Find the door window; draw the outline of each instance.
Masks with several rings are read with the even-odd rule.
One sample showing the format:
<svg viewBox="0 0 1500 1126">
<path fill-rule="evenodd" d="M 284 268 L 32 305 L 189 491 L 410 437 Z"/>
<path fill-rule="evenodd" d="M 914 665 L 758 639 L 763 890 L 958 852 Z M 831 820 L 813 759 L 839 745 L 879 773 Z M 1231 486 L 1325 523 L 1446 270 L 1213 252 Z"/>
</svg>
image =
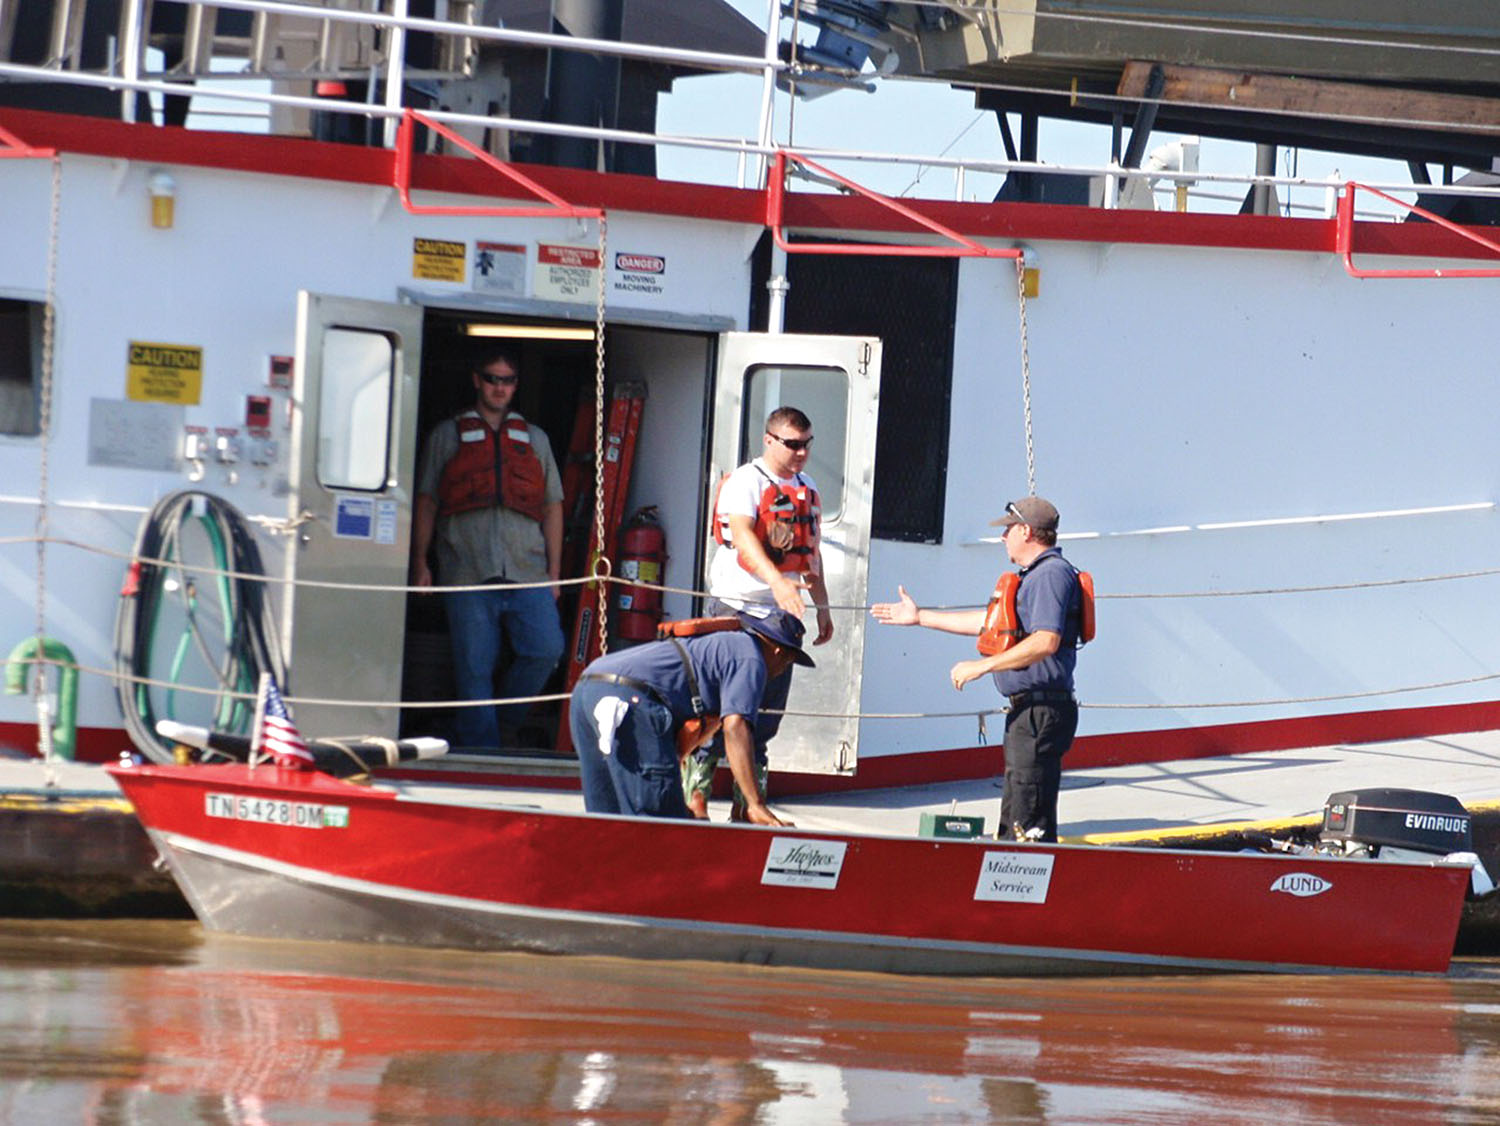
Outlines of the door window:
<svg viewBox="0 0 1500 1126">
<path fill-rule="evenodd" d="M 318 482 L 328 488 L 377 491 L 384 489 L 389 475 L 387 460 L 392 394 L 395 378 L 395 347 L 387 334 L 371 330 L 331 327 L 324 334 L 322 374 L 319 399 L 317 469 Z"/>
<path fill-rule="evenodd" d="M 742 462 L 761 453 L 765 419 L 781 406 L 797 407 L 811 419 L 815 438 L 805 470 L 818 486 L 823 522 L 835 525 L 844 511 L 849 377 L 841 368 L 755 365 L 746 373 L 744 427 L 741 444 Z"/>
</svg>

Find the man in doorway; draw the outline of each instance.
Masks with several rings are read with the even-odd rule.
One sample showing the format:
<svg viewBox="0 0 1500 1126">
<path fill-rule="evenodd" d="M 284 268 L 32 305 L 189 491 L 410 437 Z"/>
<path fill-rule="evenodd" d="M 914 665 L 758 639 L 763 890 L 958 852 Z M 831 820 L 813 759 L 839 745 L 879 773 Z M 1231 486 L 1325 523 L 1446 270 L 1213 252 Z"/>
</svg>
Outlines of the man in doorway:
<svg viewBox="0 0 1500 1126">
<path fill-rule="evenodd" d="M 761 455 L 730 473 L 720 485 L 713 516 L 718 547 L 710 564 L 708 614 L 730 614 L 749 606 L 774 606 L 800 620 L 805 609 L 801 591 L 810 591 L 817 614 L 818 631 L 813 644 L 822 645 L 833 636 L 821 550 L 821 511 L 816 485 L 804 471 L 814 439 L 812 421 L 798 408 L 783 405 L 767 417 Z M 762 794 L 768 777 L 767 743 L 777 734 L 789 693 L 792 673 L 790 665 L 768 685 L 754 733 L 756 774 Z M 706 818 L 711 781 L 724 752 L 720 741 L 690 755 L 683 765 L 683 787 L 688 805 L 696 817 Z M 743 796 L 737 783 L 732 817 L 741 816 Z"/>
<path fill-rule="evenodd" d="M 509 348 L 495 348 L 480 354 L 471 374 L 475 397 L 473 407 L 437 425 L 428 436 L 419 469 L 413 518 L 411 580 L 413 586 L 433 586 L 428 552 L 435 548 L 436 577 L 446 586 L 486 586 L 483 590 L 445 592 L 444 601 L 451 639 L 457 696 L 464 700 L 484 700 L 495 696 L 494 674 L 506 641 L 513 655 L 500 688 L 501 697 L 518 698 L 538 695 L 566 648 L 557 608 L 558 587 L 525 586 L 558 580 L 563 536 L 562 484 L 546 434 L 511 408 L 520 378 L 519 356 Z M 468 747 L 495 748 L 511 742 L 530 708 L 526 703 L 495 707 L 482 705 L 459 708 L 455 724 L 456 743 Z"/>
<path fill-rule="evenodd" d="M 772 606 L 740 612 L 737 627 L 647 643 L 601 656 L 584 669 L 574 689 L 569 713 L 573 743 L 578 753 L 586 808 L 590 812 L 689 818 L 678 768 L 683 749 L 697 744 L 707 724 L 720 723 L 730 768 L 745 798 L 744 821 L 773 827 L 787 824 L 768 808 L 754 770 L 754 729 L 766 685 L 795 664 L 814 665 L 801 647 L 804 631 L 801 620 Z"/>
<path fill-rule="evenodd" d="M 1019 567 L 1020 583 L 1014 593 L 1014 626 L 1019 639 L 998 653 L 956 663 L 948 674 L 956 691 L 984 674 L 992 674 L 999 692 L 1010 700 L 1005 722 L 1004 773 L 1000 836 L 1021 840 L 1055 841 L 1062 758 L 1073 742 L 1078 720 L 1073 677 L 1082 625 L 1083 593 L 1078 573 L 1056 547 L 1059 512 L 1048 500 L 1030 495 L 1007 505 L 1006 514 L 993 524 L 1004 527 L 1003 540 L 1009 560 Z M 872 615 L 883 624 L 926 627 L 950 633 L 979 636 L 986 627 L 986 610 L 941 611 L 921 608 L 899 584 L 899 602 L 872 605 Z"/>
</svg>

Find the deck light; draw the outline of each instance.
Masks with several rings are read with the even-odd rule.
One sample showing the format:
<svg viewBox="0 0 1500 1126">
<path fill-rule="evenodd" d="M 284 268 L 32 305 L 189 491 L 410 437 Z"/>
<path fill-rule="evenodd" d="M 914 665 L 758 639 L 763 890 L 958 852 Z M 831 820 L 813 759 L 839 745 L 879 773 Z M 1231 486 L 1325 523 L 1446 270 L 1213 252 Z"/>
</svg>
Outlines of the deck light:
<svg viewBox="0 0 1500 1126">
<path fill-rule="evenodd" d="M 175 194 L 175 179 L 165 170 L 155 170 L 148 176 L 147 186 L 151 204 L 151 226 L 162 230 L 172 228 L 174 224 Z"/>
</svg>

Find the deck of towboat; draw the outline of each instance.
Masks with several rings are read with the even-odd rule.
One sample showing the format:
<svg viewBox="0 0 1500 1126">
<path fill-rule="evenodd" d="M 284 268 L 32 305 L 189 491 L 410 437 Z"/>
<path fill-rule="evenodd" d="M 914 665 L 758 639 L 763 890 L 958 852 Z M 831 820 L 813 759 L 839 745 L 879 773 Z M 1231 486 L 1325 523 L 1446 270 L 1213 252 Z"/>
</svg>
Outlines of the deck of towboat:
<svg viewBox="0 0 1500 1126">
<path fill-rule="evenodd" d="M 1500 730 L 1370 744 L 1317 746 L 1278 751 L 1066 771 L 1059 808 L 1061 835 L 1065 841 L 1116 844 L 1187 839 L 1250 823 L 1269 831 L 1316 819 L 1328 794 L 1343 790 L 1385 787 L 1435 791 L 1455 796 L 1475 813 L 1493 809 L 1500 817 Z M 996 776 L 990 778 L 777 799 L 772 778 L 772 806 L 804 829 L 915 836 L 923 812 L 949 812 L 985 818 L 987 830 L 992 831 L 998 814 L 1001 750 L 995 749 Z M 422 780 L 393 783 L 410 796 L 464 801 L 485 800 L 562 810 L 581 809 L 581 797 L 576 791 L 512 785 L 481 798 L 484 791 L 469 785 Z M 728 802 L 710 802 L 712 819 L 727 818 Z"/>
</svg>

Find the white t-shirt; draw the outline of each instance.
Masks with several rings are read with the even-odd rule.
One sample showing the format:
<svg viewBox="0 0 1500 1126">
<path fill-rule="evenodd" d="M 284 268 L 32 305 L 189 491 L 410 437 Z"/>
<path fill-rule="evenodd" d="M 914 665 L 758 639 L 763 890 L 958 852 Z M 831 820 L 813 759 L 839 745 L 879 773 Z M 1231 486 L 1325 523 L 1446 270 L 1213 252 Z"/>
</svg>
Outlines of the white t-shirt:
<svg viewBox="0 0 1500 1126">
<path fill-rule="evenodd" d="M 815 482 L 805 473 L 788 477 L 778 477 L 760 457 L 733 471 L 724 482 L 719 494 L 717 516 L 723 517 L 733 514 L 744 515 L 754 521 L 760 500 L 769 482 L 774 481 L 784 488 L 790 489 L 800 484 L 815 489 Z M 733 545 L 717 545 L 709 570 L 709 591 L 712 596 L 736 606 L 749 602 L 775 604 L 769 586 L 741 565 Z M 782 572 L 792 578 L 802 577 L 798 571 Z M 815 540 L 815 548 L 821 545 Z"/>
</svg>

